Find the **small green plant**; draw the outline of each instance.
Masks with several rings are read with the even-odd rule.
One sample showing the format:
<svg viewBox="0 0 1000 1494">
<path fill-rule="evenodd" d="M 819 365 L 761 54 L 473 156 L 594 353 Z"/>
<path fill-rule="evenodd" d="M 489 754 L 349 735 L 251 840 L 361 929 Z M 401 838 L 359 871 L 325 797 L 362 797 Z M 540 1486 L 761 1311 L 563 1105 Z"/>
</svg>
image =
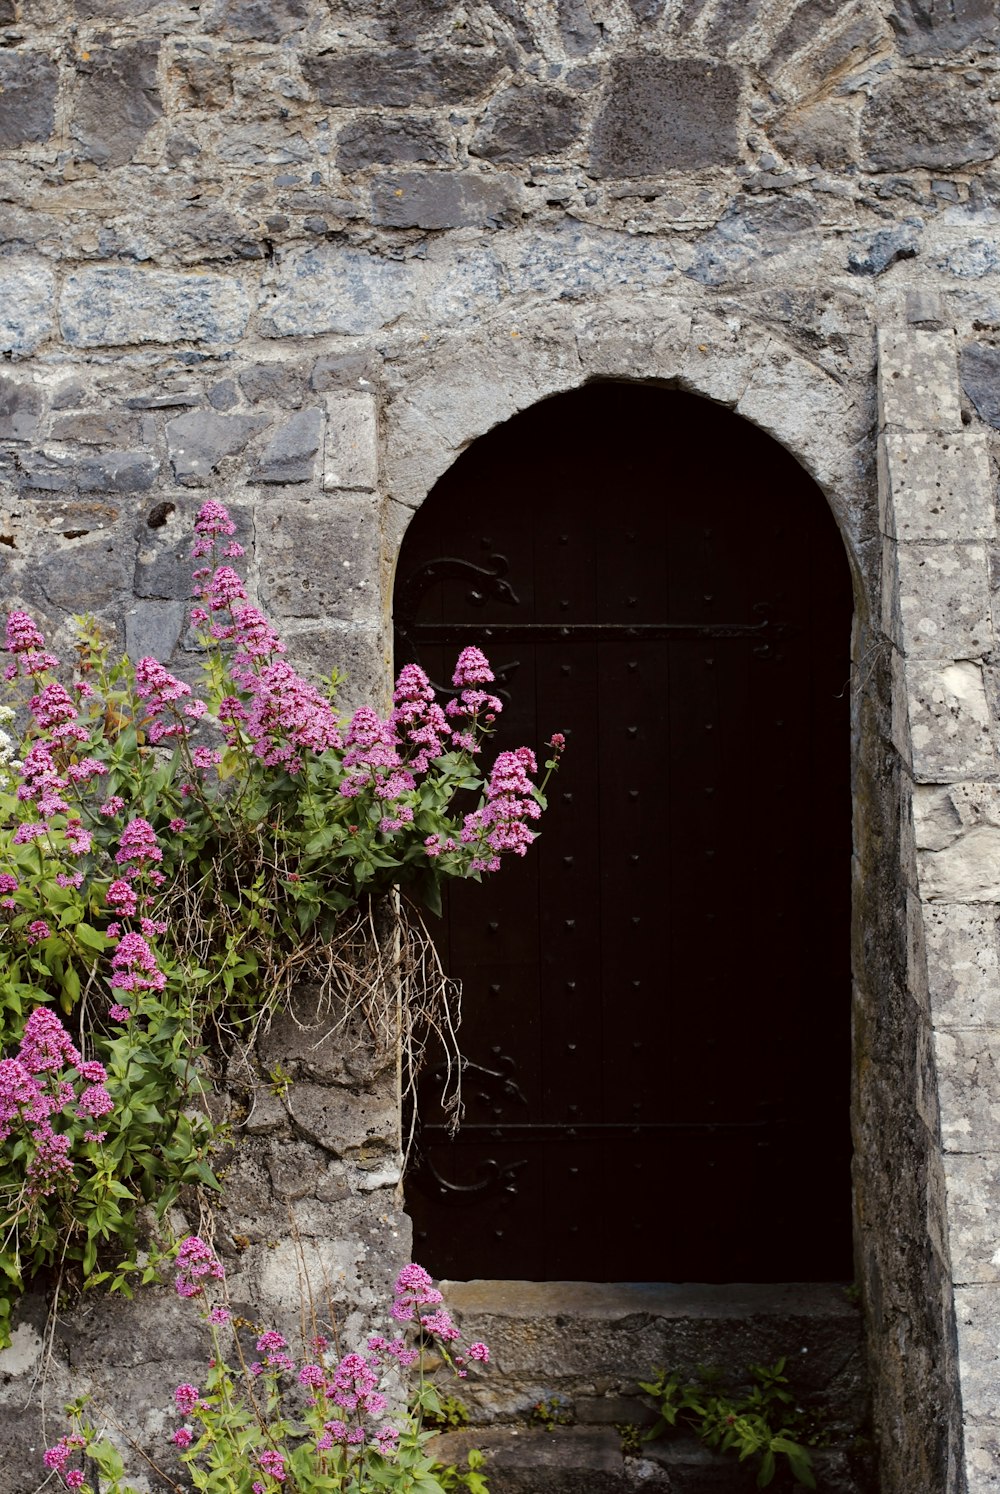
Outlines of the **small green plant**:
<svg viewBox="0 0 1000 1494">
<path fill-rule="evenodd" d="M 816 1489 L 810 1454 L 801 1439 L 817 1440 L 809 1415 L 798 1406 L 785 1372 L 784 1356 L 772 1366 L 750 1365 L 751 1389 L 741 1394 L 725 1393 L 719 1372 L 702 1369 L 690 1380 L 677 1371 L 659 1370 L 651 1382 L 640 1382 L 640 1388 L 654 1398 L 660 1419 L 646 1435 L 647 1441 L 681 1425 L 689 1428 L 709 1447 L 734 1454 L 742 1461 L 758 1458 L 757 1488 L 765 1488 L 773 1481 L 780 1457 L 784 1458 L 798 1483 L 810 1489 Z"/>
<path fill-rule="evenodd" d="M 530 1415 L 532 1422 L 542 1426 L 550 1432 L 557 1426 L 567 1426 L 573 1423 L 573 1412 L 570 1404 L 563 1396 L 553 1395 L 534 1404 L 531 1409 Z"/>
<path fill-rule="evenodd" d="M 468 1407 L 458 1397 L 439 1394 L 431 1384 L 425 1385 L 420 1408 L 423 1424 L 426 1428 L 442 1431 L 461 1430 L 469 1424 L 470 1417 Z"/>
<path fill-rule="evenodd" d="M 641 1456 L 643 1438 L 639 1428 L 633 1423 L 616 1423 L 615 1428 L 619 1435 L 621 1452 L 624 1457 L 637 1457 Z"/>
</svg>

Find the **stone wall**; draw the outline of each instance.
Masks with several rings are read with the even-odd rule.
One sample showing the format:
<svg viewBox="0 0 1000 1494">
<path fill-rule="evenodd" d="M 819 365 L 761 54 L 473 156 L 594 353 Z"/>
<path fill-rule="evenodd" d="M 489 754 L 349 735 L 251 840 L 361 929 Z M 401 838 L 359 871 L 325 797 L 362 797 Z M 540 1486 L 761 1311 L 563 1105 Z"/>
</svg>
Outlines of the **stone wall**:
<svg viewBox="0 0 1000 1494">
<path fill-rule="evenodd" d="M 187 540 L 195 509 L 208 494 L 230 505 L 251 560 L 251 582 L 305 670 L 349 669 L 346 705 L 387 688 L 392 567 L 409 516 L 464 445 L 520 408 L 595 377 L 657 379 L 728 404 L 772 433 L 815 475 L 837 515 L 856 576 L 856 1168 L 859 1278 L 867 1309 L 885 1494 L 948 1490 L 995 1488 L 989 1404 L 997 1383 L 990 1220 L 996 1213 L 997 1106 L 991 1090 L 998 975 L 992 860 L 998 704 L 991 623 L 995 470 L 1000 413 L 1000 70 L 993 0 L 259 0 L 0 0 L 0 570 L 6 604 L 27 606 L 64 652 L 72 613 L 88 608 L 120 646 L 192 668 Z M 243 1135 L 247 1198 L 267 1170 L 268 1208 L 283 1211 L 282 1179 L 308 1180 L 304 1213 L 358 1262 L 405 1244 L 390 1177 L 291 1118 L 286 1131 Z M 22 1359 L 0 1366 L 8 1406 L 24 1401 L 35 1339 L 26 1323 Z M 344 1294 L 373 1307 L 378 1289 L 344 1261 Z M 60 1353 L 63 1367 L 96 1365 L 72 1325 Z M 267 1293 L 266 1254 L 277 1224 L 245 1266 Z M 877 442 L 876 329 L 880 328 L 883 434 Z"/>
</svg>

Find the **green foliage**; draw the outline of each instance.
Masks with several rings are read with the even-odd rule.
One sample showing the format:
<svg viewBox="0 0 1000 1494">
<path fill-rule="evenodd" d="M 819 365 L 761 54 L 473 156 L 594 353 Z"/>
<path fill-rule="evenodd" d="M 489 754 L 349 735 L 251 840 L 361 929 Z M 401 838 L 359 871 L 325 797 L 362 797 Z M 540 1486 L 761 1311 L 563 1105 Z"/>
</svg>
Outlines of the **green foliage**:
<svg viewBox="0 0 1000 1494">
<path fill-rule="evenodd" d="M 550 1432 L 557 1426 L 571 1425 L 574 1419 L 572 1407 L 565 1397 L 554 1395 L 534 1404 L 530 1411 L 530 1419 Z"/>
<path fill-rule="evenodd" d="M 433 1384 L 425 1382 L 414 1395 L 412 1404 L 414 1409 L 419 1411 L 424 1427 L 440 1431 L 460 1430 L 469 1424 L 469 1408 L 457 1397 L 445 1394 L 439 1394 Z"/>
<path fill-rule="evenodd" d="M 810 1489 L 816 1489 L 810 1454 L 800 1438 L 816 1439 L 807 1414 L 798 1405 L 784 1373 L 786 1359 L 780 1358 L 772 1367 L 750 1365 L 751 1388 L 742 1394 L 728 1393 L 721 1388 L 718 1372 L 704 1370 L 689 1380 L 677 1371 L 658 1370 L 654 1379 L 639 1386 L 654 1399 L 660 1419 L 646 1435 L 649 1440 L 677 1427 L 689 1427 L 708 1447 L 735 1454 L 741 1462 L 751 1458 L 758 1460 L 757 1488 L 767 1488 L 775 1476 L 779 1457 L 784 1459 L 798 1483 Z"/>
</svg>

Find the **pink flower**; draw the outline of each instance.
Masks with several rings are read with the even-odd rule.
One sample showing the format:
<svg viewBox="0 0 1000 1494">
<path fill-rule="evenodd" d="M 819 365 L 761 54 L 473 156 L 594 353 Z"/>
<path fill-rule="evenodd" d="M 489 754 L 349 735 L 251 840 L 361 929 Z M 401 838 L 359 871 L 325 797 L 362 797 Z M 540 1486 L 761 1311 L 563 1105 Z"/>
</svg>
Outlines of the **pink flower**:
<svg viewBox="0 0 1000 1494">
<path fill-rule="evenodd" d="M 154 955 L 143 937 L 135 933 L 127 933 L 121 936 L 113 956 L 111 982 L 115 989 L 126 991 L 141 989 L 161 991 L 166 986 L 166 976 L 158 968 Z"/>
<path fill-rule="evenodd" d="M 176 1387 L 174 1395 L 175 1403 L 178 1410 L 182 1415 L 188 1415 L 199 1406 L 200 1394 L 199 1389 L 188 1383 L 183 1383 Z"/>
<path fill-rule="evenodd" d="M 466 647 L 459 655 L 453 677 L 453 684 L 458 688 L 494 682 L 494 675 L 485 656 L 477 647 Z"/>
<path fill-rule="evenodd" d="M 85 1476 L 82 1469 L 71 1469 L 64 1474 L 66 1486 L 73 1489 L 78 1489 L 83 1485 Z"/>
<path fill-rule="evenodd" d="M 51 931 L 47 923 L 43 920 L 39 919 L 32 922 L 28 927 L 27 932 L 26 941 L 29 946 L 47 938 L 51 937 Z"/>
<path fill-rule="evenodd" d="M 279 1482 L 284 1482 L 286 1478 L 285 1459 L 280 1453 L 270 1449 L 265 1449 L 258 1454 L 257 1458 L 258 1464 L 263 1471 Z"/>
<path fill-rule="evenodd" d="M 287 1346 L 286 1342 L 280 1334 L 273 1330 L 268 1330 L 259 1336 L 256 1343 L 256 1350 L 261 1353 L 273 1352 L 284 1350 Z"/>
<path fill-rule="evenodd" d="M 191 1445 L 193 1438 L 192 1432 L 186 1427 L 181 1427 L 173 1433 L 172 1441 L 178 1448 L 185 1449 Z"/>
<path fill-rule="evenodd" d="M 204 1278 L 224 1280 L 224 1268 L 212 1248 L 197 1235 L 185 1237 L 178 1251 L 176 1262 L 178 1273 L 175 1279 L 175 1287 L 179 1296 L 186 1298 L 202 1295 Z M 216 1322 L 228 1320 L 228 1313 L 223 1319 L 211 1318 Z"/>
<path fill-rule="evenodd" d="M 468 1351 L 468 1358 L 485 1364 L 489 1362 L 490 1354 L 489 1348 L 486 1344 L 477 1341 L 470 1344 Z"/>
<path fill-rule="evenodd" d="M 117 1023 L 127 1023 L 131 1018 L 131 1011 L 127 1008 L 117 1003 L 112 1003 L 108 1009 L 108 1017 L 113 1021 Z"/>
</svg>

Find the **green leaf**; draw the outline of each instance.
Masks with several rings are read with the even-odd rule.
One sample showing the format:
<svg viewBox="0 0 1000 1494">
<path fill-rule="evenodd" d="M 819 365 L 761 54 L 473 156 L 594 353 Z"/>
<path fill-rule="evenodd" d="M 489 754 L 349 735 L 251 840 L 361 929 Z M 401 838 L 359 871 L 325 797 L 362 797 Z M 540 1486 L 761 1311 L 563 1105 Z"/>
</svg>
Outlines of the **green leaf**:
<svg viewBox="0 0 1000 1494">
<path fill-rule="evenodd" d="M 87 948 L 103 953 L 108 947 L 110 942 L 106 936 L 88 924 L 80 922 L 75 929 L 75 935 L 79 942 Z"/>
</svg>

